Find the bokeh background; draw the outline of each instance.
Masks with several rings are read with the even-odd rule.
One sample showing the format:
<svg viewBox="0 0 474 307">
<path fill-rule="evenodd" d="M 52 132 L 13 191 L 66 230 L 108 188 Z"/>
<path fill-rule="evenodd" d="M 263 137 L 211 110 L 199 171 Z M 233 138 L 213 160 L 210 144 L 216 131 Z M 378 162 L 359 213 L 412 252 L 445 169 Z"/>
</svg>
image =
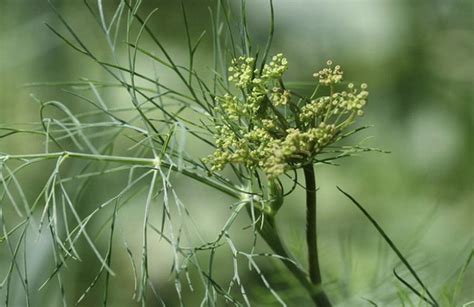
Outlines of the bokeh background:
<svg viewBox="0 0 474 307">
<path fill-rule="evenodd" d="M 399 306 L 396 293 L 403 288 L 391 272 L 399 263 L 369 223 L 336 189 L 336 185 L 344 188 L 361 201 L 404 252 L 437 295 L 442 295 L 472 251 L 474 228 L 473 98 L 474 54 L 473 2 L 468 0 L 438 1 L 413 1 L 345 0 L 341 1 L 275 0 L 276 26 L 273 51 L 285 53 L 291 65 L 286 80 L 311 81 L 311 75 L 329 59 L 343 65 L 346 79 L 369 83 L 370 100 L 362 123 L 375 125 L 365 133 L 367 144 L 389 151 L 391 154 L 369 153 L 342 161 L 340 166 L 319 166 L 317 170 L 319 187 L 319 235 L 323 272 L 326 282 L 338 284 L 337 292 L 347 292 L 345 298 L 340 295 L 340 306 L 366 306 L 362 296 L 385 305 Z M 44 23 L 63 29 L 46 1 L 4 0 L 0 2 L 0 122 L 1 126 L 38 121 L 38 105 L 34 103 L 30 93 L 42 99 L 68 100 L 69 96 L 57 88 L 28 88 L 21 86 L 28 83 L 77 80 L 82 77 L 99 80 L 108 78 L 102 69 L 78 54 L 49 31 Z M 229 213 L 228 199 L 195 183 L 177 178 L 177 189 L 206 234 L 216 235 Z M 143 11 L 160 8 L 152 24 L 177 58 L 184 58 L 186 51 L 184 31 L 179 5 L 173 1 L 143 1 Z M 103 37 L 81 1 L 54 1 L 59 11 L 64 14 L 85 41 L 99 53 L 105 48 Z M 300 189 L 288 200 L 281 216 L 283 233 L 296 254 L 304 257 L 304 236 L 301 226 L 304 222 L 303 195 Z M 168 305 L 174 306 L 177 301 L 169 271 L 171 261 L 162 242 L 156 246 L 152 277 Z M 256 1 L 247 5 L 252 38 L 263 46 L 268 32 L 268 1 Z M 67 281 L 71 302 L 81 294 L 94 276 L 87 259 L 70 268 Z M 208 1 L 186 1 L 193 36 L 209 28 Z M 78 205 L 88 210 L 111 193 L 108 188 L 121 180 L 106 176 L 94 183 Z M 17 153 L 41 152 L 43 145 L 25 136 L 0 139 L 0 152 Z M 113 282 L 111 306 L 132 306 L 133 280 L 126 275 Z M 129 213 L 129 221 L 122 221 L 122 232 L 133 248 L 141 233 L 134 226 L 142 217 L 143 201 L 138 197 Z M 276 304 L 266 293 L 257 275 L 243 269 L 242 276 L 258 306 L 272 306 Z M 27 172 L 22 178 L 30 198 L 38 193 L 45 182 L 50 165 Z M 30 276 L 44 275 L 49 249 L 36 242 L 36 250 Z M 474 271 L 471 265 L 466 274 L 458 303 L 474 301 Z M 34 296 L 34 306 L 52 306 L 59 304 L 58 295 L 52 288 Z M 223 279 L 229 276 L 229 255 L 225 253 L 216 260 L 216 273 Z M 204 69 L 211 64 L 212 41 L 204 39 L 200 65 Z M 108 90 L 104 95 L 114 105 L 130 103 L 121 91 Z M 263 264 L 278 286 L 278 272 L 285 271 L 275 263 Z M 0 245 L 0 271 L 4 272 L 10 257 L 4 245 Z M 245 247 L 251 245 L 249 232 L 236 232 L 235 241 Z M 84 306 L 100 306 L 101 291 L 93 291 Z M 22 291 L 13 291 L 12 303 L 21 306 Z M 117 266 L 130 266 L 127 257 L 117 256 Z M 188 291 L 185 296 L 192 300 L 196 296 Z M 80 110 L 82 106 L 72 104 L 71 109 Z"/>
</svg>

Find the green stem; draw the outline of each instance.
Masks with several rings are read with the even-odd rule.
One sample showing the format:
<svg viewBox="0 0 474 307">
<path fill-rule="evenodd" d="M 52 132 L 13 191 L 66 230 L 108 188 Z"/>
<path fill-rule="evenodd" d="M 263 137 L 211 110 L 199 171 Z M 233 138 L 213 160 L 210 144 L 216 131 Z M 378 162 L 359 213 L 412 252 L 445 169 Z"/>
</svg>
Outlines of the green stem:
<svg viewBox="0 0 474 307">
<path fill-rule="evenodd" d="M 108 155 L 100 155 L 76 152 L 64 151 L 58 152 L 36 154 L 16 155 L 0 154 L 0 162 L 5 162 L 8 160 L 43 160 L 64 158 L 72 158 L 86 160 L 92 160 L 104 162 L 115 162 L 123 164 L 138 165 L 160 168 L 161 167 L 170 169 L 218 190 L 226 194 L 235 198 L 239 198 L 240 194 L 232 188 L 192 171 L 185 169 L 181 169 L 172 164 L 169 163 L 158 158 L 144 158 Z"/>
<path fill-rule="evenodd" d="M 303 168 L 305 177 L 306 189 L 306 204 L 307 210 L 306 223 L 307 221 L 306 230 L 306 236 L 308 252 L 309 273 L 310 279 L 312 284 L 321 289 L 322 280 L 319 263 L 317 240 L 317 226 L 316 203 L 316 180 L 313 164 L 308 164 Z M 331 304 L 324 291 L 322 290 L 318 293 L 316 305 L 322 307 L 329 307 Z"/>
<path fill-rule="evenodd" d="M 262 215 L 263 220 L 263 224 L 258 224 L 257 230 L 261 236 L 275 253 L 283 258 L 281 259 L 283 263 L 299 282 L 308 293 L 316 306 L 321 307 L 330 307 L 331 305 L 321 287 L 321 283 L 314 283 L 311 278 L 309 280 L 308 275 L 297 262 L 286 247 L 280 235 L 276 225 L 275 216 L 282 205 L 284 200 L 281 187 L 276 183 L 270 180 L 269 185 L 269 202 L 267 205 L 268 210 L 259 210 Z M 251 205 L 247 206 L 249 214 L 252 216 Z"/>
<path fill-rule="evenodd" d="M 306 273 L 295 261 L 293 257 L 286 247 L 280 236 L 276 225 L 274 216 L 265 214 L 264 221 L 262 227 L 258 227 L 258 231 L 261 236 L 274 252 L 276 254 L 284 258 L 282 260 L 283 263 L 308 293 L 317 307 L 327 307 L 331 306 L 328 300 L 323 300 L 326 296 L 320 287 L 313 285 L 308 278 Z"/>
</svg>

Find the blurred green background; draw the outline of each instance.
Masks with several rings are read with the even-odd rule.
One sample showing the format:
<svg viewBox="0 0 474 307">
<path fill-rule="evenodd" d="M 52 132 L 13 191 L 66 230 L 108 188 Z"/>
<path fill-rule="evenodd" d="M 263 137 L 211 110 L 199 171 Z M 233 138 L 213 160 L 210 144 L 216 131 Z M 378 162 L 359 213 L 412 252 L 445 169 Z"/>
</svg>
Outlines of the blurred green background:
<svg viewBox="0 0 474 307">
<path fill-rule="evenodd" d="M 346 287 L 347 296 L 339 301 L 340 306 L 364 306 L 369 304 L 360 297 L 368 298 L 385 306 L 398 306 L 395 293 L 402 287 L 391 272 L 398 263 L 396 257 L 386 248 L 373 228 L 356 209 L 336 189 L 336 185 L 344 188 L 362 202 L 409 258 L 430 287 L 439 295 L 466 260 L 473 247 L 474 222 L 473 103 L 474 53 L 473 2 L 468 0 L 440 1 L 413 1 L 345 0 L 341 1 L 275 0 L 276 24 L 273 52 L 284 52 L 291 66 L 285 80 L 310 82 L 312 74 L 329 59 L 343 66 L 346 79 L 368 83 L 371 97 L 362 123 L 375 125 L 364 134 L 372 137 L 367 144 L 390 151 L 390 154 L 370 153 L 343 161 L 339 167 L 320 166 L 316 169 L 319 183 L 319 235 L 323 273 L 331 291 L 341 292 L 341 284 Z M 67 100 L 71 97 L 56 88 L 24 88 L 23 84 L 40 81 L 66 81 L 80 78 L 105 79 L 107 74 L 88 59 L 79 55 L 49 31 L 44 23 L 63 29 L 46 1 L 4 0 L 0 2 L 0 125 L 38 121 L 38 104 L 32 103 L 31 92 L 42 99 Z M 211 238 L 215 236 L 229 214 L 228 199 L 187 180 L 179 179 L 176 187 L 203 230 Z M 152 26 L 179 59 L 186 55 L 184 30 L 179 5 L 173 1 L 143 1 L 143 12 L 159 7 Z M 103 36 L 81 1 L 54 1 L 58 8 L 88 44 L 100 53 L 105 47 Z M 281 214 L 283 233 L 297 255 L 304 255 L 304 235 L 301 226 L 304 222 L 303 195 L 300 190 L 288 200 Z M 176 304 L 174 285 L 169 275 L 170 258 L 160 242 L 153 250 L 152 278 L 169 306 Z M 126 274 L 113 282 L 111 306 L 132 306 L 133 285 L 127 256 L 116 257 L 116 265 L 125 267 Z M 268 1 L 256 1 L 247 5 L 252 38 L 263 46 L 268 32 Z M 68 270 L 68 287 L 71 301 L 78 298 L 94 277 L 85 260 Z M 197 36 L 205 28 L 209 30 L 208 1 L 186 1 L 193 35 Z M 32 153 L 44 150 L 41 143 L 22 136 L 0 139 L 0 153 Z M 110 176 L 97 181 L 83 201 L 84 208 L 91 208 L 112 192 L 104 188 L 121 180 Z M 265 293 L 258 276 L 243 269 L 243 277 L 256 301 L 255 306 L 277 305 Z M 130 208 L 129 221 L 122 221 L 123 234 L 134 248 L 141 235 L 132 223 L 141 223 L 142 211 Z M 35 241 L 36 252 L 29 276 L 41 275 L 33 286 L 49 274 L 43 269 L 48 259 L 48 248 Z M 23 181 L 32 198 L 44 184 L 49 166 L 35 168 Z M 471 266 L 467 272 L 458 303 L 473 301 L 474 271 Z M 39 306 L 53 306 L 58 303 L 58 293 L 52 288 L 34 296 Z M 217 257 L 216 272 L 223 280 L 230 275 L 228 253 Z M 108 90 L 106 97 L 115 105 L 130 103 L 121 91 Z M 201 49 L 202 67 L 210 65 L 211 40 L 206 38 Z M 251 245 L 250 232 L 236 232 L 234 240 L 243 246 Z M 2 245 L 0 253 L 0 271 L 4 273 L 10 256 Z M 100 306 L 100 292 L 92 292 L 84 306 Z M 12 303 L 21 302 L 21 290 L 13 290 Z M 272 277 L 273 265 L 267 265 L 271 280 L 278 284 L 278 276 Z M 133 208 L 144 208 L 139 196 Z M 196 296 L 187 291 L 190 300 Z M 80 106 L 72 105 L 78 111 Z"/>
</svg>

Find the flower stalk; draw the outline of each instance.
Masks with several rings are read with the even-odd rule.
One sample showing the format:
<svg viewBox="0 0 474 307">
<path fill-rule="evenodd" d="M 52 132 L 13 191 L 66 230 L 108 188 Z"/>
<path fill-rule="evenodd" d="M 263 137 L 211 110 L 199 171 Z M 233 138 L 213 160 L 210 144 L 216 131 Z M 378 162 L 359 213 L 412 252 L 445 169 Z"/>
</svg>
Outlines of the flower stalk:
<svg viewBox="0 0 474 307">
<path fill-rule="evenodd" d="M 257 229 L 260 235 L 275 253 L 282 257 L 282 262 L 308 293 L 316 307 L 330 307 L 331 305 L 327 297 L 319 285 L 312 283 L 308 278 L 306 273 L 294 260 L 294 258 L 288 250 L 282 240 L 277 227 L 274 216 L 266 216 L 262 226 Z"/>
<path fill-rule="evenodd" d="M 319 261 L 317 238 L 317 212 L 316 183 L 316 179 L 313 164 L 308 164 L 303 167 L 306 187 L 306 206 L 307 210 L 306 215 L 306 236 L 308 253 L 309 275 L 311 282 L 317 287 L 321 287 L 322 283 L 321 273 Z M 323 290 L 318 293 L 316 304 L 323 307 L 331 306 L 330 302 Z"/>
<path fill-rule="evenodd" d="M 321 277 L 317 255 L 316 232 L 311 232 L 307 231 L 310 244 L 308 244 L 309 260 L 310 258 L 309 276 L 301 266 L 294 260 L 295 258 L 287 248 L 280 234 L 277 226 L 275 217 L 283 202 L 282 190 L 276 182 L 269 181 L 269 202 L 266 204 L 262 203 L 261 206 L 254 206 L 262 216 L 263 222 L 258 224 L 257 231 L 273 251 L 275 253 L 280 256 L 283 263 L 308 293 L 316 307 L 331 307 L 331 303 L 321 286 Z M 316 230 L 316 217 L 315 213 L 316 205 L 315 188 L 313 188 L 311 194 L 307 194 L 307 198 L 308 210 L 311 206 L 311 214 L 308 214 L 308 221 L 312 226 L 307 228 Z M 313 180 L 306 182 L 315 187 L 314 169 L 312 165 L 305 166 L 305 177 L 308 168 L 308 174 Z M 251 208 L 252 202 L 247 207 L 249 215 L 252 216 Z"/>
</svg>

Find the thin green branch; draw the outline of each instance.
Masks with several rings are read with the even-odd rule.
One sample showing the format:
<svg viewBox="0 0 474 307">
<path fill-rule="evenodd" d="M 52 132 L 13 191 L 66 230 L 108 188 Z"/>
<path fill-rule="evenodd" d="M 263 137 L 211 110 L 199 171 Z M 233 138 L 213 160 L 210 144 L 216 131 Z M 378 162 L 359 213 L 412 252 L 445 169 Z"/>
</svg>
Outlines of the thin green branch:
<svg viewBox="0 0 474 307">
<path fill-rule="evenodd" d="M 63 158 L 73 158 L 106 162 L 115 162 L 123 164 L 146 166 L 158 168 L 161 167 L 167 168 L 191 178 L 218 190 L 232 197 L 236 198 L 240 198 L 240 193 L 232 188 L 223 185 L 203 175 L 191 171 L 186 169 L 179 169 L 177 166 L 165 161 L 158 159 L 131 157 L 107 155 L 100 155 L 67 151 L 63 151 L 61 152 L 35 154 L 13 155 L 6 155 L 0 156 L 0 161 L 6 162 L 8 160 L 33 160 L 38 159 L 43 160 Z"/>
<path fill-rule="evenodd" d="M 425 294 L 427 294 L 431 301 L 429 301 L 430 305 L 437 307 L 440 305 L 425 285 L 421 279 L 405 257 L 394 243 L 377 222 L 359 202 L 355 200 L 356 199 L 339 187 L 337 187 L 338 190 L 351 200 L 352 203 L 358 207 L 358 208 L 377 230 L 391 248 L 396 254 L 422 288 Z"/>
</svg>

